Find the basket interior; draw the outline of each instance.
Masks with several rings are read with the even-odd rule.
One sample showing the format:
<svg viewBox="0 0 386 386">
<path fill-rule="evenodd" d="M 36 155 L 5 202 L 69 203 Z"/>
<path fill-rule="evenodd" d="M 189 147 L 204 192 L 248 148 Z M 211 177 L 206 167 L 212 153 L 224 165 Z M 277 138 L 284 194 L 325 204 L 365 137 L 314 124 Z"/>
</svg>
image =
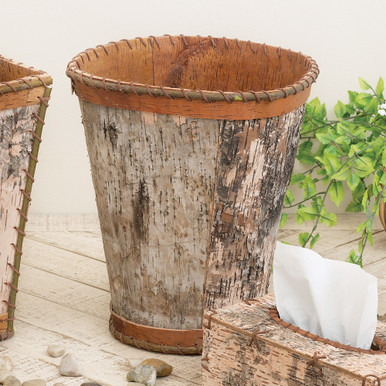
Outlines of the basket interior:
<svg viewBox="0 0 386 386">
<path fill-rule="evenodd" d="M 13 62 L 0 56 L 0 82 L 8 82 L 18 80 L 27 76 L 34 75 L 38 75 L 43 73 L 41 72 L 24 66 Z"/>
<path fill-rule="evenodd" d="M 77 62 L 81 70 L 94 76 L 115 80 L 159 86 L 216 91 L 249 91 L 270 90 L 284 87 L 292 84 L 300 80 L 310 68 L 310 59 L 300 54 L 287 50 L 259 44 L 228 39 L 188 37 L 172 37 L 165 36 L 157 38 L 157 42 L 151 38 L 122 41 L 88 50 L 81 54 Z"/>
</svg>

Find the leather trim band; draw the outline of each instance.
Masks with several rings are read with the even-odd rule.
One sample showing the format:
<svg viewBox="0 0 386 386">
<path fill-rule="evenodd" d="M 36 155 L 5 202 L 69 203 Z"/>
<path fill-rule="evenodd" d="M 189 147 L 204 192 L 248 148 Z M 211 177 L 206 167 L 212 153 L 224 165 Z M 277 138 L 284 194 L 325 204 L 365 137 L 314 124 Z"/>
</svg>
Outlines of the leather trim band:
<svg viewBox="0 0 386 386">
<path fill-rule="evenodd" d="M 196 118 L 235 120 L 256 119 L 274 117 L 286 114 L 298 108 L 305 103 L 309 96 L 311 88 L 307 88 L 303 91 L 296 94 L 290 95 L 286 98 L 282 98 L 271 101 L 262 101 L 259 103 L 251 101 L 245 103 L 241 101 L 237 101 L 230 103 L 223 101 L 213 101 L 209 103 L 199 100 L 187 100 L 183 98 L 170 99 L 166 97 L 153 97 L 145 94 L 139 95 L 132 93 L 124 93 L 117 91 L 101 89 L 87 85 L 75 80 L 73 84 L 76 94 L 81 99 L 96 104 L 110 107 L 149 112 L 161 114 L 166 114 Z"/>
<path fill-rule="evenodd" d="M 182 330 L 159 328 L 138 324 L 122 318 L 111 310 L 110 325 L 110 330 L 114 337 L 126 344 L 150 351 L 177 354 L 201 354 L 203 343 L 203 329 Z"/>
</svg>

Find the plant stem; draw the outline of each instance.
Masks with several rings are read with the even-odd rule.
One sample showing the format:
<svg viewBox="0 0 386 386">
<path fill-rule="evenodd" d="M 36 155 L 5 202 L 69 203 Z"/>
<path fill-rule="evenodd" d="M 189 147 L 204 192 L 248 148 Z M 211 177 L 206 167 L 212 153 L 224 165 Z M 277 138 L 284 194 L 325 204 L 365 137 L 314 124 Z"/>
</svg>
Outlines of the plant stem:
<svg viewBox="0 0 386 386">
<path fill-rule="evenodd" d="M 370 220 L 370 227 L 367 225 L 363 237 L 363 233 L 361 238 L 362 242 L 362 249 L 358 258 L 357 264 L 363 267 L 362 262 L 363 264 L 363 258 L 362 260 L 364 250 L 368 239 L 368 234 L 370 228 L 371 230 L 371 234 L 372 232 L 372 227 L 374 219 L 379 207 L 380 203 L 384 198 L 385 191 L 386 187 L 386 184 L 382 189 L 381 193 L 378 196 L 376 200 L 376 205 L 375 210 L 373 210 L 370 217 L 368 217 L 368 220 Z"/>
<path fill-rule="evenodd" d="M 328 191 L 321 191 L 323 192 L 319 192 L 301 201 L 294 204 L 289 205 L 287 206 L 283 206 L 284 209 L 288 209 L 299 205 L 319 195 L 325 194 Z"/>
<path fill-rule="evenodd" d="M 302 247 L 305 247 L 310 240 L 312 238 L 313 234 L 317 228 L 321 215 L 321 214 L 327 194 L 331 185 L 334 180 L 331 180 L 328 185 L 326 191 L 324 192 L 324 196 L 320 207 L 319 212 L 316 219 L 315 223 L 306 241 Z"/>
</svg>

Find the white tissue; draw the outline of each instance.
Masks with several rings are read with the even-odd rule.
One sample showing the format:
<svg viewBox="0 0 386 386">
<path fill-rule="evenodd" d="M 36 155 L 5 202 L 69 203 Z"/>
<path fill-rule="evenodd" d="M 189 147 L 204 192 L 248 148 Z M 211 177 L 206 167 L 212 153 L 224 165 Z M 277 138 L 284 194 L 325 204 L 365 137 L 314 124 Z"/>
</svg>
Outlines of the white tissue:
<svg viewBox="0 0 386 386">
<path fill-rule="evenodd" d="M 367 273 L 358 266 L 350 263 L 325 259 L 312 250 L 288 245 L 278 242 L 276 248 L 273 266 L 273 281 L 277 307 L 280 317 L 285 321 L 312 333 L 337 342 L 359 348 L 369 349 L 373 340 L 377 323 L 377 306 L 378 302 L 376 277 Z"/>
</svg>

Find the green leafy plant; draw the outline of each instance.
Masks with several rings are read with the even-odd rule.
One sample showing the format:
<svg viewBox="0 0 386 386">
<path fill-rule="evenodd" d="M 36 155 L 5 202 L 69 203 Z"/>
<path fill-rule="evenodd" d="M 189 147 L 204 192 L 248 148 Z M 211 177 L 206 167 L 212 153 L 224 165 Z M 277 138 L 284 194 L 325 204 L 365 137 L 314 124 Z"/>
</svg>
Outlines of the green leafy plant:
<svg viewBox="0 0 386 386">
<path fill-rule="evenodd" d="M 359 78 L 359 85 L 364 92 L 348 91 L 349 100 L 346 104 L 339 100 L 334 109 L 336 119 L 328 119 L 325 105 L 316 98 L 306 105 L 305 116 L 301 131 L 297 158 L 300 163 L 306 166 L 305 172 L 292 174 L 290 185 L 286 193 L 281 221 L 281 227 L 285 224 L 287 217 L 286 209 L 296 207 L 296 223 L 312 222 L 311 231 L 299 233 L 299 245 L 312 248 L 319 238 L 318 227 L 321 223 L 333 227 L 337 221 L 336 214 L 326 210 L 326 203 L 329 199 L 339 207 L 345 195 L 345 186 L 351 193 L 351 201 L 345 209 L 348 212 L 364 212 L 367 219 L 358 225 L 357 232 L 362 234 L 358 246 L 358 252 L 351 250 L 346 261 L 362 266 L 363 251 L 367 243 L 373 244 L 372 230 L 374 218 L 378 214 L 379 206 L 382 200 L 386 201 L 385 195 L 386 177 L 386 109 L 384 93 L 384 81 L 380 78 L 375 89 L 363 79 Z M 294 191 L 300 189 L 303 193 L 303 199 L 295 203 Z"/>
</svg>

